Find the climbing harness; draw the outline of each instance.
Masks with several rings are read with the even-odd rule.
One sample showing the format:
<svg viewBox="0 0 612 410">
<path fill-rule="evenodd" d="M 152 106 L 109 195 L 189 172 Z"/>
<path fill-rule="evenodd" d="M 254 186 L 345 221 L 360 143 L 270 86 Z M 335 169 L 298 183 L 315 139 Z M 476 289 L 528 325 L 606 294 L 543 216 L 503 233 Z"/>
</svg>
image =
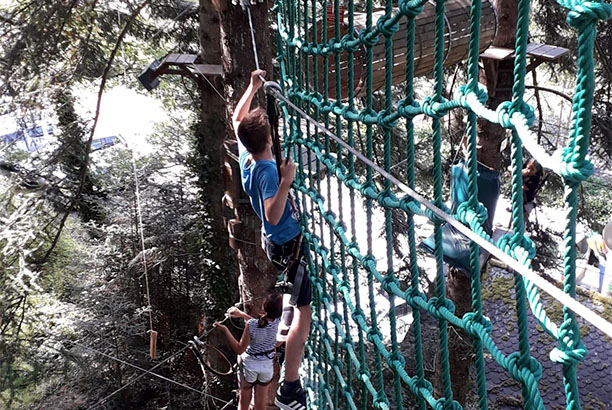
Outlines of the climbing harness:
<svg viewBox="0 0 612 410">
<path fill-rule="evenodd" d="M 282 176 L 280 167 L 281 161 L 281 147 L 279 138 L 278 133 L 279 116 L 274 97 L 270 95 L 266 95 L 266 110 L 270 126 L 270 130 L 273 143 L 273 149 L 279 182 L 279 184 Z"/>
</svg>

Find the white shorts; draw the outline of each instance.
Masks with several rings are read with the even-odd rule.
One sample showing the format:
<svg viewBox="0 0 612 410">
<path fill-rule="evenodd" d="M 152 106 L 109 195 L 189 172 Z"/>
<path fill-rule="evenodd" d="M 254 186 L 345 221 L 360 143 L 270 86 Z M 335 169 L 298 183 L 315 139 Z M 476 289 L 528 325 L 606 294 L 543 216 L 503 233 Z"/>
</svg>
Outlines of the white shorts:
<svg viewBox="0 0 612 410">
<path fill-rule="evenodd" d="M 274 374 L 274 360 L 266 357 L 262 358 L 256 358 L 243 354 L 238 357 L 240 373 L 240 379 L 250 384 L 260 383 L 265 384 L 269 383 L 272 379 Z"/>
</svg>

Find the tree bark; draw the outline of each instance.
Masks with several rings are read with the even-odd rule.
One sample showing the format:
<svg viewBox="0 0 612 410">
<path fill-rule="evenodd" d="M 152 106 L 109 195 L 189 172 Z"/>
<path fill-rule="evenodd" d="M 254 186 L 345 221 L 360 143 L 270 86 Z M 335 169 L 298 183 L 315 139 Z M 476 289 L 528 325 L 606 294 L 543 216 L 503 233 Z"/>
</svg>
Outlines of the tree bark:
<svg viewBox="0 0 612 410">
<path fill-rule="evenodd" d="M 465 407 L 467 398 L 472 385 L 470 374 L 471 358 L 471 348 L 470 337 L 458 327 L 449 333 L 449 349 L 451 353 L 451 375 L 454 398 Z M 488 98 L 487 107 L 495 110 L 501 102 L 511 100 L 512 96 L 513 72 L 513 59 L 499 61 L 490 59 L 483 60 L 484 69 L 480 73 L 480 81 L 487 86 Z M 497 170 L 501 168 L 501 158 L 500 146 L 506 135 L 506 130 L 500 126 L 484 120 L 478 120 L 477 152 L 478 161 L 490 168 Z M 498 31 L 492 45 L 497 47 L 510 48 L 514 49 L 516 38 L 516 27 L 518 16 L 517 0 L 493 0 L 498 14 Z M 471 289 L 469 277 L 451 267 L 447 281 L 447 288 L 448 296 L 456 306 L 456 313 L 459 317 L 471 310 Z"/>
<path fill-rule="evenodd" d="M 488 60 L 483 61 L 485 68 L 480 75 L 480 81 L 487 86 L 489 98 L 487 104 L 488 108 L 495 110 L 500 103 L 507 100 L 511 100 L 512 96 L 513 72 L 513 59 L 501 60 L 503 61 Z M 500 126 L 480 119 L 478 129 L 478 158 L 481 163 L 493 169 L 499 169 L 501 165 L 500 145 L 506 135 L 506 130 Z M 498 14 L 498 28 L 497 35 L 493 42 L 493 46 L 514 49 L 516 38 L 516 27 L 518 16 L 517 0 L 493 0 Z"/>
<path fill-rule="evenodd" d="M 211 263 L 202 266 L 202 278 L 206 284 L 202 314 L 204 318 L 204 328 L 210 328 L 214 322 L 222 319 L 225 312 L 232 304 L 237 287 L 237 281 L 235 271 L 236 262 L 232 251 L 228 244 L 228 234 L 224 222 L 224 211 L 222 204 L 225 187 L 223 172 L 223 144 L 227 134 L 228 123 L 225 119 L 226 103 L 216 91 L 223 89 L 223 80 L 219 77 L 208 77 L 211 84 L 202 78 L 198 80 L 201 102 L 201 122 L 196 132 L 197 138 L 198 162 L 196 166 L 202 191 L 202 200 L 206 207 L 206 219 L 203 224 L 207 230 L 205 240 L 209 248 L 208 258 Z M 210 0 L 200 0 L 199 16 L 200 20 L 199 36 L 201 45 L 200 58 L 202 63 L 217 65 L 221 64 L 220 23 L 220 16 L 215 10 Z M 211 395 L 229 400 L 235 395 L 232 391 L 235 387 L 231 377 L 221 378 L 209 372 L 205 381 Z M 208 337 L 208 342 L 217 347 L 231 357 L 232 352 L 222 332 L 214 331 Z"/>
</svg>

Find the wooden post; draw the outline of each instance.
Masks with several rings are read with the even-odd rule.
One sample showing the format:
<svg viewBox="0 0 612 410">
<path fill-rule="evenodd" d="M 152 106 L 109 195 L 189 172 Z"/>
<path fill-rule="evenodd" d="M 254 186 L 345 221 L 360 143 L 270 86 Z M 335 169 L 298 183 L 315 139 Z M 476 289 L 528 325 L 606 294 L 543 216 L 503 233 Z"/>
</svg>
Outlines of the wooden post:
<svg viewBox="0 0 612 410">
<path fill-rule="evenodd" d="M 150 336 L 150 355 L 151 359 L 155 359 L 156 358 L 157 338 L 158 332 L 154 330 L 150 330 L 149 332 Z"/>
</svg>

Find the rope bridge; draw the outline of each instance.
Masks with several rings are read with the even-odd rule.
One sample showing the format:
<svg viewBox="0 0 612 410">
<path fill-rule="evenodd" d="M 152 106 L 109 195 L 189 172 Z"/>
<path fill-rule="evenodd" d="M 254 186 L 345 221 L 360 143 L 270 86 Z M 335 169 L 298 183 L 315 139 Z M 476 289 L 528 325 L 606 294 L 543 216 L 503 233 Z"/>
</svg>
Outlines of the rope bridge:
<svg viewBox="0 0 612 410">
<path fill-rule="evenodd" d="M 278 60 L 282 82 L 267 84 L 268 90 L 282 105 L 284 142 L 298 164 L 295 186 L 299 196 L 302 227 L 308 252 L 308 270 L 313 279 L 313 324 L 305 355 L 312 408 L 402 408 L 407 389 L 417 398 L 418 408 L 457 409 L 462 407 L 452 396 L 448 344 L 448 323 L 471 335 L 479 408 L 488 408 L 484 361 L 485 351 L 522 386 L 524 409 L 544 409 L 538 383 L 542 372 L 540 364 L 530 354 L 527 302 L 541 326 L 558 342 L 549 359 L 562 364 L 567 409 L 581 409 L 575 367 L 588 354 L 581 341 L 575 314 L 579 314 L 611 336 L 612 325 L 575 301 L 575 226 L 579 184 L 594 172 L 587 156 L 594 84 L 593 51 L 597 23 L 612 16 L 610 5 L 588 1 L 557 0 L 569 11 L 567 23 L 577 31 L 577 68 L 572 127 L 568 145 L 558 154 L 550 155 L 539 146 L 530 126 L 534 119 L 533 109 L 524 100 L 530 0 L 519 0 L 512 98 L 493 110 L 486 107 L 487 93 L 478 81 L 482 0 L 473 0 L 469 6 L 468 80 L 451 100 L 443 97 L 446 22 L 444 0 L 399 0 L 396 7 L 388 0 L 384 10 L 374 10 L 373 0 L 365 0 L 365 15 L 360 15 L 358 30 L 353 0 L 341 5 L 339 0 L 276 0 Z M 562 292 L 531 270 L 536 247 L 524 232 L 522 178 L 522 148 L 526 148 L 541 164 L 562 176 L 565 185 L 564 280 Z M 476 121 L 481 118 L 511 130 L 512 231 L 495 242 L 482 226 L 488 211 L 478 200 L 476 142 Z M 517 352 L 502 354 L 491 337 L 492 325 L 482 311 L 479 257 L 482 247 L 515 269 L 514 280 L 518 334 Z M 444 204 L 441 119 L 455 108 L 467 111 L 466 158 L 469 198 L 452 213 Z M 443 224 L 448 222 L 470 239 L 470 271 L 472 311 L 460 317 L 454 314 L 454 304 L 446 297 L 441 233 Z M 415 67 L 415 23 L 427 3 L 434 5 L 433 94 L 418 102 L 413 91 Z M 429 200 L 415 191 L 415 117 L 423 115 L 432 119 L 433 195 Z M 427 216 L 434 225 L 435 297 L 426 297 L 420 284 L 414 215 Z M 440 390 L 425 378 L 421 314 L 432 315 L 438 322 Z M 400 285 L 394 258 L 392 212 L 406 213 L 409 279 L 407 288 Z M 414 374 L 409 374 L 397 338 L 396 306 L 405 303 L 412 308 L 414 347 Z M 394 41 L 405 47 L 404 98 L 394 102 Z M 373 91 L 381 87 L 374 84 L 374 48 L 384 49 L 383 109 L 374 110 Z M 544 289 L 564 304 L 562 324 L 556 324 L 547 316 L 537 288 Z M 376 305 L 376 290 L 382 290 L 388 300 L 390 340 L 385 342 Z M 392 176 L 392 150 L 405 150 L 404 182 Z M 377 207 L 384 211 L 384 241 L 372 232 Z M 374 132 L 384 135 L 382 165 L 374 159 Z M 392 132 L 400 126 L 408 139 L 404 147 L 391 146 Z M 356 53 L 363 53 L 364 73 L 355 79 Z M 387 390 L 385 380 L 391 374 L 394 383 Z M 401 23 L 406 38 L 396 38 Z M 355 215 L 364 207 L 365 222 Z M 343 5 L 348 15 L 341 18 Z"/>
</svg>

